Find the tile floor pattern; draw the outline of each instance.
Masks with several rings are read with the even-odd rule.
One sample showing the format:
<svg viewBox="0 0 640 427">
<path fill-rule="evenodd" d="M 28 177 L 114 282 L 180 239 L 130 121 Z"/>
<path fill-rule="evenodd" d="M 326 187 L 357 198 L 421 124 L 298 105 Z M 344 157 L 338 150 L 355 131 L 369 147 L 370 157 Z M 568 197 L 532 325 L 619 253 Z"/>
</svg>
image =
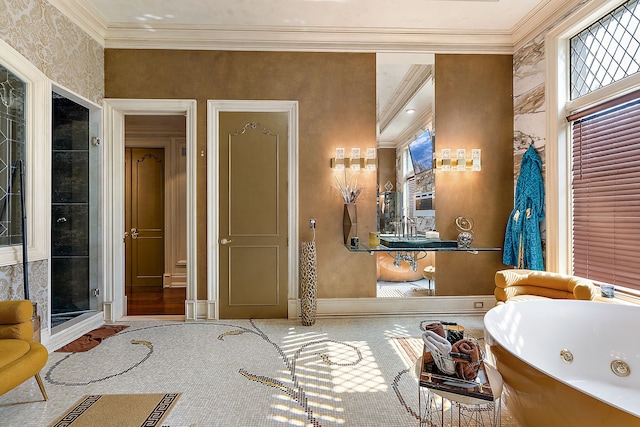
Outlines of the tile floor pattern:
<svg viewBox="0 0 640 427">
<path fill-rule="evenodd" d="M 377 298 L 399 298 L 422 297 L 435 295 L 435 282 L 424 279 L 420 279 L 420 280 L 408 282 L 399 282 L 377 281 Z"/>
<path fill-rule="evenodd" d="M 424 317 L 382 317 L 378 318 L 318 319 L 314 326 L 307 327 L 295 320 L 231 320 L 202 323 L 186 323 L 171 321 L 127 321 L 129 328 L 106 340 L 99 346 L 85 353 L 51 353 L 49 361 L 41 373 L 50 399 L 43 402 L 34 379 L 0 397 L 0 425 L 14 427 L 47 426 L 84 395 L 114 393 L 161 393 L 182 392 L 181 398 L 165 420 L 163 425 L 172 427 L 291 426 L 313 426 L 394 427 L 417 426 L 417 381 L 412 372 L 412 352 L 398 342 L 413 340 L 414 348 L 419 347 L 420 323 L 431 320 Z M 482 335 L 482 317 L 436 316 L 435 320 L 456 321 L 477 335 Z M 516 426 L 503 408 L 503 427 Z"/>
</svg>

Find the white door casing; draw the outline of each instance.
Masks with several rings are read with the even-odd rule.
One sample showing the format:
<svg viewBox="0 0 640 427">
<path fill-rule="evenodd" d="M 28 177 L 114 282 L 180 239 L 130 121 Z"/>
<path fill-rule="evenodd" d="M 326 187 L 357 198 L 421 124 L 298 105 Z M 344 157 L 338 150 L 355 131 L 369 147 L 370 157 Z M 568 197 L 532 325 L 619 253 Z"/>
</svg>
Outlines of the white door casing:
<svg viewBox="0 0 640 427">
<path fill-rule="evenodd" d="M 125 259 L 123 238 L 124 222 L 124 119 L 125 115 L 173 115 L 182 114 L 186 115 L 187 195 L 187 282 L 185 308 L 185 319 L 193 321 L 197 320 L 197 257 L 196 208 L 197 204 L 196 179 L 196 169 L 198 156 L 196 144 L 196 115 L 197 101 L 191 100 L 105 99 L 103 113 L 103 138 L 102 193 L 104 197 L 101 211 L 103 216 L 102 247 L 104 293 L 104 315 L 106 321 L 115 321 L 126 315 L 126 305 L 124 289 Z"/>
<path fill-rule="evenodd" d="M 298 281 L 298 177 L 298 101 L 257 101 L 209 100 L 207 104 L 207 150 L 208 154 L 207 171 L 207 287 L 206 320 L 213 320 L 219 318 L 218 292 L 219 288 L 218 278 L 219 252 L 218 248 L 219 230 L 219 202 L 217 190 L 218 186 L 219 155 L 218 126 L 220 112 L 246 111 L 261 112 L 286 112 L 288 116 L 288 145 L 288 234 L 289 238 L 288 253 L 288 318 L 297 317 Z"/>
</svg>

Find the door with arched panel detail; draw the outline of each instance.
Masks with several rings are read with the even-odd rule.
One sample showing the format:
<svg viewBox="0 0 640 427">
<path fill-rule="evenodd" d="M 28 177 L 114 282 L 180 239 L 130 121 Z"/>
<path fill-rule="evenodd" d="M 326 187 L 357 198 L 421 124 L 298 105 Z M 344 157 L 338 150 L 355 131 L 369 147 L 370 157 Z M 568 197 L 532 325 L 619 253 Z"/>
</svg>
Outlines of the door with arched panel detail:
<svg viewBox="0 0 640 427">
<path fill-rule="evenodd" d="M 288 129 L 288 114 L 279 112 L 220 112 L 219 133 L 219 247 L 219 276 L 220 318 L 287 318 L 288 279 L 287 268 L 288 220 L 287 165 Z"/>
<path fill-rule="evenodd" d="M 124 234 L 126 269 L 125 277 L 127 290 L 138 287 L 163 287 L 164 258 L 164 148 L 125 148 L 125 232 Z"/>
</svg>

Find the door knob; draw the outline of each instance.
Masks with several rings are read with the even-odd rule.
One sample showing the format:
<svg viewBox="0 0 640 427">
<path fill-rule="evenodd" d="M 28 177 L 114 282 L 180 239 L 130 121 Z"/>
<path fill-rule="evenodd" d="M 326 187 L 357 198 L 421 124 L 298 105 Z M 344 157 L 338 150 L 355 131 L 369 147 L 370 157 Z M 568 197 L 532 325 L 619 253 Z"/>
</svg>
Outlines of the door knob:
<svg viewBox="0 0 640 427">
<path fill-rule="evenodd" d="M 131 235 L 132 239 L 137 239 L 138 237 L 138 232 L 137 228 L 132 228 L 131 231 Z"/>
<path fill-rule="evenodd" d="M 220 244 L 225 245 L 226 245 L 232 242 L 232 240 L 231 239 L 223 238 L 221 239 L 220 240 Z"/>
</svg>

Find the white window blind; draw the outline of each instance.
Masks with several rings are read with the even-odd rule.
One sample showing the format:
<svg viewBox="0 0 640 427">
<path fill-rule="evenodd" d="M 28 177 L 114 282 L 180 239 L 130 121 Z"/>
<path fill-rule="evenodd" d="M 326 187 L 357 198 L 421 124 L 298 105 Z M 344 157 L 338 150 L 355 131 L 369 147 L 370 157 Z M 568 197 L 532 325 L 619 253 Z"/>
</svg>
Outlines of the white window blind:
<svg viewBox="0 0 640 427">
<path fill-rule="evenodd" d="M 573 211 L 573 271 L 575 275 L 630 288 L 640 289 L 640 271 L 638 264 L 640 241 L 640 97 L 636 93 L 634 101 L 626 99 L 607 103 L 603 108 L 590 111 L 588 115 L 570 117 L 573 133 L 573 165 L 572 169 Z"/>
<path fill-rule="evenodd" d="M 415 177 L 411 177 L 413 178 L 408 179 L 406 189 L 407 194 L 406 207 L 405 214 L 407 218 L 415 218 L 415 194 L 416 186 Z"/>
</svg>

